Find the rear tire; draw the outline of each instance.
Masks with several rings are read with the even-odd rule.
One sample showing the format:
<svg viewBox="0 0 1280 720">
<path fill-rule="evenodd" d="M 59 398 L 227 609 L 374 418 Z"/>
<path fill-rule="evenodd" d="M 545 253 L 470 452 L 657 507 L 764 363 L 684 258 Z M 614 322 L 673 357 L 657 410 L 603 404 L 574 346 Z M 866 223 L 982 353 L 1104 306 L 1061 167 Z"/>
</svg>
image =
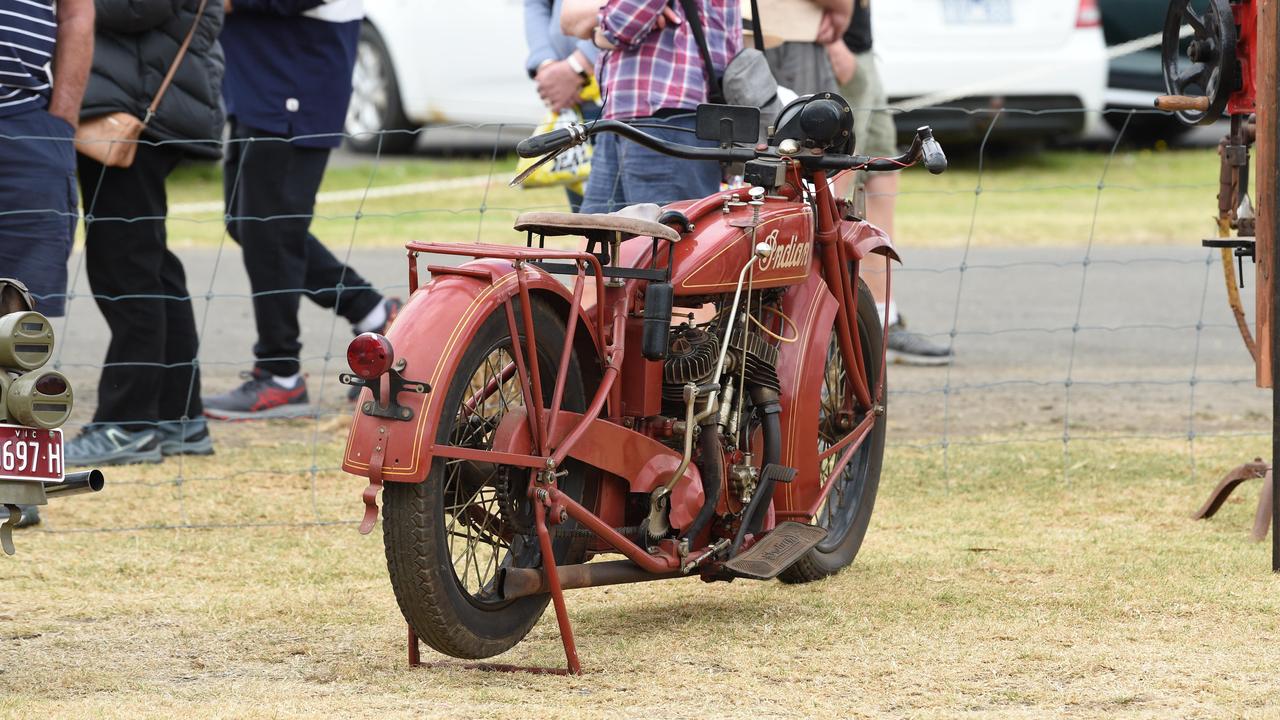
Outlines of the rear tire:
<svg viewBox="0 0 1280 720">
<path fill-rule="evenodd" d="M 487 658 L 506 651 L 522 640 L 542 615 L 549 599 L 545 594 L 504 601 L 495 594 L 499 567 L 541 567 L 541 555 L 533 527 L 532 507 L 525 495 L 529 476 L 525 469 L 435 458 L 423 483 L 388 483 L 384 490 L 384 542 L 391 584 L 404 617 L 419 638 L 441 653 L 465 659 Z M 492 434 L 502 416 L 513 407 L 525 407 L 517 376 L 503 380 L 503 367 L 509 366 L 511 342 L 505 309 L 497 308 L 482 325 L 447 384 L 447 396 L 435 441 L 481 448 L 492 447 Z M 549 401 L 566 332 L 558 314 L 536 298 L 531 302 L 545 402 Z M 572 521 L 554 527 L 553 546 L 557 564 L 581 562 L 584 543 L 575 541 Z M 571 354 L 562 408 L 579 412 L 586 410 L 585 390 L 577 354 Z M 557 486 L 570 497 L 582 501 L 587 469 L 571 463 Z M 467 409 L 466 402 L 497 377 L 497 388 Z M 520 309 L 516 302 L 517 325 L 523 331 Z"/>
<path fill-rule="evenodd" d="M 831 490 L 827 501 L 814 518 L 814 524 L 826 528 L 830 534 L 778 577 L 785 583 L 806 583 L 834 575 L 853 562 L 862 544 L 873 510 L 882 466 L 887 420 L 887 412 L 879 417 L 863 444 L 846 465 L 840 476 L 829 481 L 841 483 Z M 883 341 L 883 331 L 873 296 L 864 282 L 858 279 L 857 298 L 857 318 L 864 365 L 867 369 L 869 384 L 873 391 L 880 378 Z M 825 430 L 830 405 L 825 398 L 852 395 L 852 388 L 840 358 L 838 338 L 833 327 L 828 350 L 827 371 L 822 389 L 823 399 L 819 404 L 820 422 L 819 453 L 834 444 L 844 434 Z M 834 466 L 835 458 L 829 458 L 824 464 Z M 887 407 L 887 394 L 880 402 Z"/>
</svg>

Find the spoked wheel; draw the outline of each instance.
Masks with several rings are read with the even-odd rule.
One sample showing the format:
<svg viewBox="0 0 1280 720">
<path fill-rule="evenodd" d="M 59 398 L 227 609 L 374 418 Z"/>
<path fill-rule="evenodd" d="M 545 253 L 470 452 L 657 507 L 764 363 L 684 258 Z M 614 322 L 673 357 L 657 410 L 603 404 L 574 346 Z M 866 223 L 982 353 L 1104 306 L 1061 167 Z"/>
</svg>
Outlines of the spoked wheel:
<svg viewBox="0 0 1280 720">
<path fill-rule="evenodd" d="M 1209 0 L 1203 13 L 1197 11 L 1195 5 L 1206 6 L 1204 2 L 1189 0 L 1173 0 L 1169 7 L 1163 32 L 1162 63 L 1167 93 L 1171 95 L 1206 96 L 1211 103 L 1206 111 L 1184 110 L 1174 114 L 1188 124 L 1202 124 L 1214 122 L 1221 117 L 1231 94 L 1241 88 L 1240 68 L 1236 55 L 1237 35 L 1235 22 L 1228 0 Z M 1183 56 L 1182 27 L 1190 26 L 1192 34 Z"/>
<path fill-rule="evenodd" d="M 887 415 L 882 414 L 877 419 L 869 435 L 838 476 L 825 480 L 834 485 L 812 522 L 828 530 L 826 538 L 778 577 L 784 582 L 799 583 L 817 580 L 834 574 L 853 562 L 861 546 L 871 517 L 879 482 L 884 449 Z M 821 392 L 818 447 L 819 454 L 830 448 L 856 426 L 858 419 L 849 416 L 847 409 L 853 406 L 853 389 L 850 376 L 856 369 L 846 367 L 840 352 L 838 337 L 833 329 L 827 353 L 826 371 Z M 865 284 L 858 280 L 858 328 L 864 365 L 872 392 L 880 380 L 883 334 L 874 298 Z M 838 462 L 837 453 L 821 463 L 820 471 L 825 479 Z"/>
<path fill-rule="evenodd" d="M 442 653 L 461 658 L 485 658 L 501 653 L 518 643 L 539 619 L 549 601 L 546 595 L 504 600 L 498 595 L 498 582 L 503 568 L 534 568 L 542 565 L 531 503 L 527 497 L 529 472 L 524 468 L 436 457 L 424 483 L 387 483 L 384 492 L 384 540 L 390 578 L 402 613 L 419 638 Z M 525 393 L 518 374 L 505 310 L 499 309 L 485 321 L 448 384 L 445 407 L 435 441 L 477 449 L 491 449 L 499 423 L 512 410 L 525 408 Z M 541 381 L 545 399 L 549 403 L 566 332 L 553 310 L 535 300 L 532 305 Z M 556 563 L 580 562 L 584 543 L 576 542 L 573 521 L 552 527 Z M 575 353 L 570 358 L 562 408 L 582 413 L 586 402 L 581 370 Z M 562 491 L 581 502 L 586 481 L 584 468 L 569 463 L 557 484 Z M 517 304 L 517 326 L 524 332 Z"/>
</svg>

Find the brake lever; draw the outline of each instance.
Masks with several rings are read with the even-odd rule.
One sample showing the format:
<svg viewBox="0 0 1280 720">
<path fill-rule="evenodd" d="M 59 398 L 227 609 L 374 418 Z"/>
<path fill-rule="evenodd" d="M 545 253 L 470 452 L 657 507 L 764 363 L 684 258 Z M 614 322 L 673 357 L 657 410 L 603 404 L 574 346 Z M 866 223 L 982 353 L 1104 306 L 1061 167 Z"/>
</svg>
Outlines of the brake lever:
<svg viewBox="0 0 1280 720">
<path fill-rule="evenodd" d="M 545 156 L 524 170 L 509 182 L 509 187 L 515 187 L 519 185 L 541 167 L 548 162 L 554 159 L 570 148 L 566 147 Z"/>
</svg>

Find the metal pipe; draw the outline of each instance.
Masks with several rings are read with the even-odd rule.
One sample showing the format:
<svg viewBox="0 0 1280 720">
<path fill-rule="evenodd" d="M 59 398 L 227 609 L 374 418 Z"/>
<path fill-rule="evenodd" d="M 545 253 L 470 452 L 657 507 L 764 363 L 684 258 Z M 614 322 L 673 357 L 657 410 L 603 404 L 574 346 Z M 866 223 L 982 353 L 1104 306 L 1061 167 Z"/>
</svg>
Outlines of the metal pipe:
<svg viewBox="0 0 1280 720">
<path fill-rule="evenodd" d="M 44 484 L 46 497 L 66 497 L 74 495 L 92 493 L 101 491 L 106 483 L 103 473 L 99 469 L 94 469 L 65 475 L 64 481 L 60 483 L 48 483 Z"/>
<path fill-rule="evenodd" d="M 681 577 L 682 573 L 674 570 L 662 573 L 650 573 L 629 560 L 618 560 L 605 562 L 559 566 L 557 570 L 561 588 L 565 590 L 633 583 Z M 521 568 L 504 568 L 499 579 L 498 587 L 501 599 L 508 600 L 551 592 L 544 574 L 539 569 Z"/>
</svg>

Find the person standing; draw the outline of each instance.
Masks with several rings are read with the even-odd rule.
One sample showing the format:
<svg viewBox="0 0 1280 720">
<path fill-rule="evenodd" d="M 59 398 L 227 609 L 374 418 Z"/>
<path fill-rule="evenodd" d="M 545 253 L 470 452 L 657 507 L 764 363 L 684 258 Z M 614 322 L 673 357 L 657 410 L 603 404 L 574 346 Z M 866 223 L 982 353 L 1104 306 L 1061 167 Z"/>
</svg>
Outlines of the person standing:
<svg viewBox="0 0 1280 720">
<path fill-rule="evenodd" d="M 343 264 L 309 231 L 316 198 L 331 150 L 338 146 L 352 90 L 352 77 L 363 11 L 362 0 L 225 0 L 228 17 L 222 38 L 228 58 L 224 96 L 231 130 L 224 171 L 224 193 L 230 236 L 240 245 L 252 292 L 258 339 L 254 347 L 255 365 L 238 388 L 203 400 L 207 416 L 222 419 L 294 417 L 311 413 L 305 380 L 301 375 L 298 313 L 301 294 L 347 319 L 355 332 L 383 331 L 399 309 L 400 301 L 380 295 L 353 269 Z"/>
<path fill-rule="evenodd" d="M 86 213 L 85 270 L 96 302 L 112 333 L 98 387 L 98 404 L 91 423 L 65 446 L 67 465 L 96 466 L 159 461 L 168 454 L 208 455 L 214 452 L 200 402 L 199 340 L 183 264 L 166 244 L 167 177 L 184 159 L 217 160 L 224 118 L 219 99 L 224 60 L 217 39 L 224 15 L 219 0 L 97 0 L 96 38 L 93 67 L 80 116 L 85 120 L 115 112 L 126 112 L 143 120 L 158 94 L 161 99 L 147 124 L 129 167 L 109 167 L 84 154 L 78 155 L 79 180 Z M 171 82 L 163 91 L 164 79 L 176 65 Z"/>
<path fill-rule="evenodd" d="M 856 153 L 878 157 L 891 157 L 897 155 L 895 126 L 873 52 L 869 0 L 855 0 L 852 17 L 844 36 L 826 46 L 837 80 L 841 83 L 840 93 L 850 104 L 854 111 Z M 872 254 L 865 259 L 861 276 L 876 299 L 882 322 L 888 317 L 887 358 L 892 362 L 915 365 L 947 365 L 953 360 L 951 347 L 938 345 L 922 335 L 908 331 L 895 301 L 891 299 L 886 303 L 886 275 L 889 260 L 882 255 Z M 867 219 L 893 237 L 895 207 L 899 176 L 897 172 L 866 173 L 858 171 L 855 181 L 865 189 Z"/>
<path fill-rule="evenodd" d="M 55 5 L 54 0 L 0 0 L 0 169 L 0 274 L 22 281 L 34 295 L 39 312 L 54 317 L 63 315 L 67 280 L 67 263 L 78 218 L 73 140 L 93 52 L 94 0 L 59 0 Z"/>
<path fill-rule="evenodd" d="M 558 113 L 580 105 L 585 119 L 590 120 L 599 116 L 599 106 L 592 103 L 583 104 L 580 97 L 584 88 L 592 80 L 599 51 L 590 41 L 571 38 L 561 31 L 562 0 L 524 0 L 524 29 L 529 52 L 526 62 L 526 70 L 536 85 L 539 95 L 551 112 Z M 577 213 L 584 198 L 571 187 L 566 189 L 571 210 Z"/>
<path fill-rule="evenodd" d="M 562 11 L 562 29 L 570 36 L 593 40 L 596 46 L 607 51 L 599 63 L 604 119 L 644 121 L 644 132 L 660 139 L 688 145 L 714 146 L 715 142 L 698 140 L 690 131 L 696 127 L 695 109 L 708 100 L 711 78 L 707 78 L 697 41 L 684 19 L 682 4 L 669 5 L 667 0 L 606 0 L 602 5 L 594 0 L 571 0 Z M 609 212 L 631 204 L 650 203 L 662 204 L 710 195 L 719 189 L 722 173 L 720 164 L 713 161 L 689 161 L 669 157 L 609 133 L 597 136 L 582 212 Z M 697 0 L 714 71 L 720 75 L 742 47 L 741 17 L 737 0 Z"/>
<path fill-rule="evenodd" d="M 53 0 L 0 0 L 0 169 L 0 274 L 15 278 L 34 293 L 35 309 L 50 317 L 64 315 L 68 259 L 78 218 L 73 140 L 93 52 L 94 7 L 92 0 L 60 0 L 55 9 Z M 41 522 L 37 505 L 25 505 L 15 527 L 28 527 Z"/>
</svg>

